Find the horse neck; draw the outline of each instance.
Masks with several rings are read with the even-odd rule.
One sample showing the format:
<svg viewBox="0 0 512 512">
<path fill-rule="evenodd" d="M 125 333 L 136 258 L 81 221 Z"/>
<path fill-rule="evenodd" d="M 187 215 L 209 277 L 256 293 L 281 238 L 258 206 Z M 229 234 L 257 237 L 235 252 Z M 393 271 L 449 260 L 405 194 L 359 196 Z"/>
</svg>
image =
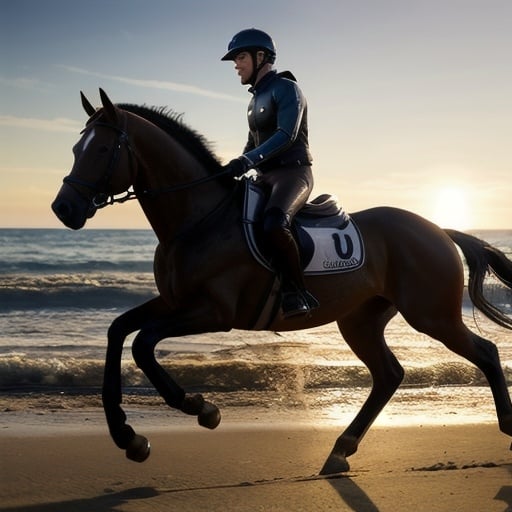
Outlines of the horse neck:
<svg viewBox="0 0 512 512">
<path fill-rule="evenodd" d="M 216 180 L 174 191 L 168 190 L 176 185 L 188 184 L 208 176 L 208 171 L 187 151 L 174 139 L 158 127 L 138 117 L 136 123 L 143 124 L 132 131 L 134 144 L 140 165 L 135 185 L 136 191 L 149 191 L 154 193 L 140 195 L 139 201 L 146 216 L 160 242 L 174 239 L 178 233 L 195 224 L 211 212 L 230 192 Z"/>
</svg>

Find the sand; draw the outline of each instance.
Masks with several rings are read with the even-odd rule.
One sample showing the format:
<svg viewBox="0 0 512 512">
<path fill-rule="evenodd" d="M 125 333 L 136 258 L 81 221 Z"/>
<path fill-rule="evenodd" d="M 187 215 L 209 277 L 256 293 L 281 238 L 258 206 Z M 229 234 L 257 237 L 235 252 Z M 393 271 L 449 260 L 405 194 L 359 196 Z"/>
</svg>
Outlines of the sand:
<svg viewBox="0 0 512 512">
<path fill-rule="evenodd" d="M 172 416 L 146 411 L 136 411 L 131 423 L 152 441 L 152 455 L 142 464 L 129 461 L 108 437 L 100 409 L 91 408 L 80 411 L 3 411 L 0 416 L 0 512 L 37 512 L 254 511 L 429 511 L 512 511 L 512 454 L 509 450 L 510 440 L 498 430 L 496 424 L 479 424 L 395 427 L 373 426 L 355 456 L 350 457 L 351 472 L 334 478 L 316 477 L 342 427 L 316 425 L 312 422 L 293 423 L 290 416 L 271 421 L 254 419 L 239 421 L 235 412 L 228 415 L 216 431 L 208 431 L 198 426 L 191 417 L 175 423 Z"/>
</svg>

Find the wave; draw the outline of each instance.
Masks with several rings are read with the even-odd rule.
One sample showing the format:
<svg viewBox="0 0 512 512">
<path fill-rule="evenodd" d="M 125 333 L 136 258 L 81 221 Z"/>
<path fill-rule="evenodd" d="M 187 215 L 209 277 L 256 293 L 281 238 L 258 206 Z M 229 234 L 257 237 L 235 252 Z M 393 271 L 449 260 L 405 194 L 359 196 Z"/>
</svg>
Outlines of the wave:
<svg viewBox="0 0 512 512">
<path fill-rule="evenodd" d="M 35 275 L 25 274 L 3 276 L 0 286 L 0 311 L 64 308 L 110 308 L 131 306 L 145 301 L 155 295 L 156 291 L 152 273 L 146 272 L 138 273 L 86 273 Z"/>
<path fill-rule="evenodd" d="M 0 274 L 23 273 L 31 273 L 35 274 L 40 273 L 44 274 L 51 273 L 66 273 L 103 271 L 106 272 L 152 272 L 153 264 L 152 260 L 130 260 L 116 261 L 95 259 L 89 260 L 61 261 L 57 260 L 49 261 L 19 260 L 12 262 L 0 261 Z"/>
<path fill-rule="evenodd" d="M 292 391 L 352 388 L 365 388 L 371 386 L 371 378 L 366 368 L 358 364 L 299 364 L 282 362 L 216 361 L 207 361 L 200 357 L 195 357 L 176 362 L 161 362 L 162 366 L 177 381 L 188 390 L 226 392 L 237 391 L 294 390 Z M 26 387 L 63 387 L 70 388 L 99 387 L 102 383 L 104 366 L 103 361 L 88 359 L 68 357 L 64 359 L 53 358 L 27 359 L 21 355 L 0 356 L 0 389 L 14 389 Z M 406 376 L 402 385 L 406 387 L 458 386 L 487 386 L 486 380 L 482 373 L 471 365 L 460 362 L 445 362 L 422 366 L 405 366 Z M 123 386 L 147 388 L 151 385 L 140 370 L 132 362 L 122 362 Z M 505 368 L 506 380 L 512 384 L 512 368 Z"/>
<path fill-rule="evenodd" d="M 46 273 L 13 273 L 1 275 L 0 286 L 0 311 L 60 308 L 64 307 L 79 308 L 107 308 L 132 306 L 147 300 L 155 295 L 156 291 L 152 269 L 142 262 L 132 262 L 136 269 L 121 270 L 108 261 L 96 268 L 90 268 L 90 263 L 84 264 L 85 268 L 79 270 L 82 264 L 77 264 L 76 271 L 64 272 Z M 512 314 L 512 291 L 491 277 L 484 284 L 484 295 L 505 314 Z M 472 309 L 472 304 L 465 289 L 463 305 L 464 309 Z"/>
</svg>

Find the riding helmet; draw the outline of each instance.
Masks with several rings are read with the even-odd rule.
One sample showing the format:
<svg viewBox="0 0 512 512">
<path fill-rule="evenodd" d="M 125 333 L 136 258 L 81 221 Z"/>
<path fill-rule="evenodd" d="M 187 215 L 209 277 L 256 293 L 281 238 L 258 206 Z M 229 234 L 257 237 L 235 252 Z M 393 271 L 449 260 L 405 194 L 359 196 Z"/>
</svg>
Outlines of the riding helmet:
<svg viewBox="0 0 512 512">
<path fill-rule="evenodd" d="M 267 56 L 266 61 L 272 63 L 275 61 L 276 53 L 276 48 L 274 42 L 270 36 L 262 30 L 252 28 L 243 30 L 234 35 L 228 46 L 228 52 L 223 56 L 221 60 L 226 61 L 233 60 L 238 53 L 249 50 L 262 50 L 266 52 Z"/>
</svg>

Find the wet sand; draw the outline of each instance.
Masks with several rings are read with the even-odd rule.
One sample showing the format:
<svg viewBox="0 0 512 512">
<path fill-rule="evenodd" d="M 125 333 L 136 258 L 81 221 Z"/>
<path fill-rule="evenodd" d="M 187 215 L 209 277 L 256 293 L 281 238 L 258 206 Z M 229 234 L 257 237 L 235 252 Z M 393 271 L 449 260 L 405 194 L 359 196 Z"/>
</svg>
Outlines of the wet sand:
<svg viewBox="0 0 512 512">
<path fill-rule="evenodd" d="M 377 426 L 371 429 L 357 453 L 350 458 L 351 471 L 341 476 L 323 479 L 316 476 L 342 427 L 326 426 L 277 420 L 234 421 L 227 417 L 216 431 L 203 430 L 188 417 L 177 425 L 161 415 L 157 418 L 143 411 L 132 419 L 139 433 L 150 438 L 152 446 L 151 458 L 141 464 L 129 461 L 108 437 L 100 409 L 93 408 L 79 412 L 55 411 L 51 413 L 15 411 L 1 412 L 0 437 L 0 512 L 210 511 L 406 511 L 512 511 L 512 454 L 509 450 L 510 440 L 498 430 L 496 424 L 479 424 L 396 427 Z"/>
</svg>

